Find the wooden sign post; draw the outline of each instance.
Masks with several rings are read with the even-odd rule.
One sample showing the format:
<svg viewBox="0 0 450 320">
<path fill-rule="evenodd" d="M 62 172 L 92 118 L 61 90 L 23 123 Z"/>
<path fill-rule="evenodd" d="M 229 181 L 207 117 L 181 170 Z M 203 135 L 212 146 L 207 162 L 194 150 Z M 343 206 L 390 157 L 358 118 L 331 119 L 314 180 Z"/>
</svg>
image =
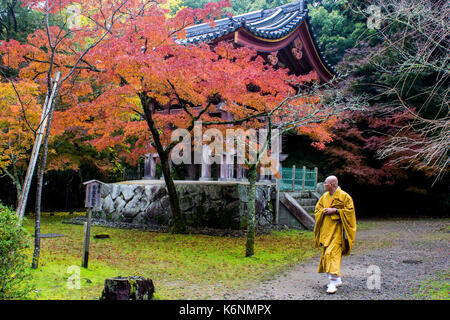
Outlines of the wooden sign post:
<svg viewBox="0 0 450 320">
<path fill-rule="evenodd" d="M 91 180 L 83 183 L 86 186 L 86 193 L 85 206 L 87 209 L 87 222 L 84 223 L 84 235 L 83 248 L 82 265 L 84 268 L 88 268 L 89 251 L 90 241 L 91 217 L 93 208 L 100 207 L 101 201 L 101 189 L 102 183 L 97 180 Z"/>
</svg>

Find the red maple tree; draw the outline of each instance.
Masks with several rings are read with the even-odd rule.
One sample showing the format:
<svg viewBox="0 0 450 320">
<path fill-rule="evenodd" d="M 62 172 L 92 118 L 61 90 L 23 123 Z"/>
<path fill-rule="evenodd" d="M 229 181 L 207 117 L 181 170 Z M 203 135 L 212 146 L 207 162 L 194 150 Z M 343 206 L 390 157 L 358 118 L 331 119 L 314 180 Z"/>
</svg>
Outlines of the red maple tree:
<svg viewBox="0 0 450 320">
<path fill-rule="evenodd" d="M 143 11 L 130 12 L 128 19 L 120 22 L 112 32 L 113 36 L 91 51 L 101 72 L 91 74 L 91 82 L 101 93 L 93 100 L 74 105 L 66 111 L 58 126 L 61 130 L 70 127 L 83 128 L 92 138 L 91 143 L 100 149 L 110 146 L 128 144 L 133 151 L 126 156 L 135 161 L 143 154 L 156 151 L 159 156 L 162 170 L 168 191 L 174 224 L 172 232 L 187 232 L 169 165 L 169 155 L 179 141 L 171 142 L 171 132 L 178 128 L 193 129 L 196 120 L 214 125 L 221 130 L 226 130 L 218 120 L 209 114 L 220 110 L 229 112 L 234 120 L 234 125 L 257 128 L 265 125 L 259 119 L 281 104 L 285 98 L 296 94 L 296 86 L 301 83 L 313 81 L 316 77 L 315 73 L 298 77 L 289 74 L 287 70 L 275 69 L 253 50 L 246 47 L 237 48 L 233 44 L 224 42 L 213 45 L 203 44 L 192 46 L 179 45 L 174 39 L 183 37 L 184 30 L 194 19 L 212 18 L 210 14 L 229 2 L 208 5 L 202 10 L 181 10 L 174 18 L 167 18 L 163 9 L 155 6 Z"/>
<path fill-rule="evenodd" d="M 316 80 L 315 73 L 297 77 L 282 69 L 276 69 L 250 48 L 244 47 L 236 48 L 233 43 L 204 44 L 193 46 L 179 45 L 175 39 L 184 38 L 185 28 L 197 21 L 211 21 L 221 15 L 221 8 L 230 5 L 228 1 L 207 4 L 203 9 L 182 9 L 173 17 L 168 17 L 166 10 L 157 5 L 156 1 L 145 1 L 139 0 L 104 3 L 94 0 L 80 2 L 77 5 L 87 28 L 81 28 L 70 36 L 65 36 L 66 29 L 55 27 L 48 28 L 49 32 L 39 31 L 30 36 L 28 45 L 10 42 L 2 46 L 3 58 L 13 67 L 21 69 L 19 77 L 36 79 L 45 88 L 54 70 L 62 71 L 64 80 L 71 73 L 70 81 L 64 82 L 60 89 L 59 111 L 55 114 L 53 133 L 58 134 L 70 130 L 91 138 L 90 143 L 99 149 L 119 145 L 128 147 L 127 158 L 135 161 L 143 154 L 156 151 L 159 155 L 162 170 L 168 191 L 173 221 L 172 232 L 187 232 L 169 165 L 169 154 L 179 141 L 171 142 L 171 132 L 179 127 L 192 131 L 195 121 L 203 121 L 224 131 L 225 127 L 209 114 L 219 110 L 229 112 L 234 122 L 229 124 L 246 128 L 258 128 L 266 125 L 260 120 L 280 106 L 287 97 L 295 96 L 299 84 Z M 311 135 L 319 141 L 329 140 L 326 127 L 316 123 L 298 128 L 300 133 Z M 308 104 L 301 97 L 296 100 L 296 109 L 291 108 L 280 118 L 289 121 L 307 112 Z M 49 55 L 48 43 L 59 38 L 57 55 Z M 55 12 L 73 2 L 58 1 L 59 7 L 54 7 Z M 90 48 L 82 53 L 76 48 Z M 53 70 L 48 69 L 49 62 L 53 63 Z"/>
</svg>

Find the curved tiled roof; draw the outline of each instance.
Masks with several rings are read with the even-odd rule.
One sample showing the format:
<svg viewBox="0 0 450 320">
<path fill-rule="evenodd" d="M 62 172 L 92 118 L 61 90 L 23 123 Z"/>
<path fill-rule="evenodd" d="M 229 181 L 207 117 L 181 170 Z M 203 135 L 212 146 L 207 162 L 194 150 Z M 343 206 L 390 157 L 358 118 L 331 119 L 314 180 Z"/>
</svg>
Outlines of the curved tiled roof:
<svg viewBox="0 0 450 320">
<path fill-rule="evenodd" d="M 275 40 L 282 39 L 294 30 L 305 20 L 308 25 L 308 29 L 312 32 L 307 9 L 303 0 L 301 0 L 275 8 L 256 11 L 244 14 L 217 20 L 214 27 L 207 23 L 199 24 L 186 29 L 186 38 L 177 40 L 178 43 L 188 45 L 203 42 L 208 42 L 228 35 L 242 28 L 246 30 L 255 36 L 265 40 Z M 321 59 L 329 70 L 335 74 L 339 74 L 328 62 L 321 53 L 320 47 L 317 42 L 313 33 L 311 36 Z"/>
<path fill-rule="evenodd" d="M 246 29 L 256 36 L 268 39 L 279 39 L 284 37 L 298 26 L 304 19 L 307 13 L 304 7 L 303 1 L 300 1 L 281 6 L 276 8 L 264 10 L 260 10 L 244 14 L 226 18 L 215 21 L 216 26 L 213 27 L 208 23 L 201 24 L 187 28 L 186 38 L 178 41 L 181 44 L 192 44 L 206 41 L 210 41 L 224 36 L 237 30 L 242 27 Z"/>
</svg>

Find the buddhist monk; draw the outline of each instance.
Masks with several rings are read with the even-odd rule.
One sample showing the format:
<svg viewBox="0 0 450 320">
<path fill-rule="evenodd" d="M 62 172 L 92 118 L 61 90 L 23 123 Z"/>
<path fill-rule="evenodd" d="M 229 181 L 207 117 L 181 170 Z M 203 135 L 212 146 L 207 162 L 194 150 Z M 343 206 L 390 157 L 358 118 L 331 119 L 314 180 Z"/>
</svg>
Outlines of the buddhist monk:
<svg viewBox="0 0 450 320">
<path fill-rule="evenodd" d="M 323 247 L 318 269 L 318 273 L 326 273 L 330 282 L 327 287 L 327 293 L 331 294 L 336 292 L 338 287 L 342 285 L 341 272 L 341 257 L 345 255 L 349 255 L 354 242 L 356 231 L 356 219 L 353 201 L 350 195 L 341 189 L 338 185 L 338 179 L 334 176 L 330 176 L 325 179 L 324 186 L 325 192 L 319 200 L 315 208 L 315 218 L 316 222 L 314 230 L 314 235 L 315 247 Z"/>
</svg>

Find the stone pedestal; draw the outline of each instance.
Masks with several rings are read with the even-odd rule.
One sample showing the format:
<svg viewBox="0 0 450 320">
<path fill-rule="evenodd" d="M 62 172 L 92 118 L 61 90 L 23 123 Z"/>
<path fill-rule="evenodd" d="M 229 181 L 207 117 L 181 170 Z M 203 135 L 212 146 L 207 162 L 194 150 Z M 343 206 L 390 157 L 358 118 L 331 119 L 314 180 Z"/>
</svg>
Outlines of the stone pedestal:
<svg viewBox="0 0 450 320">
<path fill-rule="evenodd" d="M 216 228 L 223 229 L 239 229 L 244 227 L 247 215 L 248 193 L 248 185 L 237 182 L 206 182 L 181 180 L 174 181 L 179 197 L 181 210 L 185 213 L 187 226 Z M 140 184 L 135 183 L 123 184 L 103 184 L 101 196 L 101 206 L 92 213 L 92 217 L 118 223 L 122 222 L 142 226 L 151 225 L 171 226 L 172 216 L 169 203 L 169 197 L 164 183 L 158 180 L 154 181 L 144 181 Z M 258 225 L 264 225 L 273 222 L 272 210 L 270 204 L 273 185 L 269 184 L 265 185 L 257 184 L 256 189 L 256 212 Z"/>
<path fill-rule="evenodd" d="M 144 174 L 143 180 L 152 180 L 156 179 L 156 160 L 157 154 L 147 154 L 146 156 L 145 154 Z"/>
</svg>

